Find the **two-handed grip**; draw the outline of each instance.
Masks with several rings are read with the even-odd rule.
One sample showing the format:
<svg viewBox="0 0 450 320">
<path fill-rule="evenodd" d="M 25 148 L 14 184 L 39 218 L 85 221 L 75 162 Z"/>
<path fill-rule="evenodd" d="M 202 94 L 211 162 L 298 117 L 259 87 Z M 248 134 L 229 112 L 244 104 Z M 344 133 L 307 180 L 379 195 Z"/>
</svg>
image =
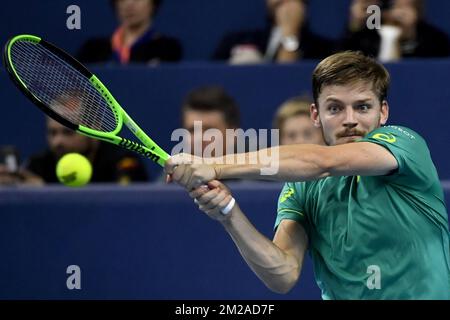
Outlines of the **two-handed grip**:
<svg viewBox="0 0 450 320">
<path fill-rule="evenodd" d="M 233 196 L 225 208 L 221 209 L 221 213 L 224 215 L 226 215 L 230 213 L 234 206 L 236 202 Z M 205 185 L 200 186 L 204 188 L 209 188 L 207 189 L 212 190 L 208 187 L 210 186 Z M 195 198 L 193 203 L 198 204 L 198 202 Z M 176 166 L 175 167 L 176 169 Z"/>
<path fill-rule="evenodd" d="M 234 206 L 236 202 L 233 196 L 225 208 L 221 209 L 221 213 L 224 215 L 226 215 L 230 213 Z M 198 202 L 195 198 L 193 203 L 198 204 Z M 204 185 L 201 187 L 205 187 L 209 189 L 211 189 L 208 186 Z"/>
</svg>

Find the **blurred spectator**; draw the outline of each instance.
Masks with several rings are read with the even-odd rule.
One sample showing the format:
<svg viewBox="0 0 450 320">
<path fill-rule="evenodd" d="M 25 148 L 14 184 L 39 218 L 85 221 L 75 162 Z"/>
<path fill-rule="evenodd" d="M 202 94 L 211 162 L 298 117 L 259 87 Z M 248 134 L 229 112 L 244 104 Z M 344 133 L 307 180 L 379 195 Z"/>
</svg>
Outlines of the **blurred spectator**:
<svg viewBox="0 0 450 320">
<path fill-rule="evenodd" d="M 93 171 L 91 182 L 95 182 L 127 184 L 136 181 L 148 181 L 148 176 L 145 167 L 138 156 L 128 152 L 110 144 L 98 141 L 79 134 L 67 128 L 50 118 L 47 118 L 47 135 L 48 149 L 38 154 L 31 156 L 23 168 L 21 168 L 16 172 L 9 172 L 5 166 L 0 165 L 0 184 L 18 184 L 41 185 L 47 183 L 54 183 L 58 182 L 56 175 L 56 165 L 59 159 L 66 153 L 75 152 L 85 155 L 90 161 L 93 167 Z"/>
<path fill-rule="evenodd" d="M 218 60 L 226 60 L 232 64 L 258 63 L 274 61 L 279 62 L 292 62 L 302 59 L 317 59 L 325 57 L 332 53 L 333 46 L 332 42 L 321 37 L 311 32 L 308 27 L 306 18 L 307 4 L 307 0 L 266 0 L 267 12 L 267 27 L 262 30 L 243 31 L 231 33 L 224 36 L 213 54 L 213 59 Z"/>
<path fill-rule="evenodd" d="M 210 156 L 220 156 L 237 152 L 236 140 L 236 136 L 233 135 L 233 141 L 227 141 L 226 129 L 232 129 L 234 130 L 240 128 L 240 113 L 238 105 L 232 96 L 227 93 L 223 87 L 214 85 L 199 86 L 187 93 L 183 100 L 181 108 L 181 128 L 188 131 L 179 137 L 182 150 L 175 150 L 175 153 L 187 153 L 208 158 Z M 214 133 L 220 135 L 222 139 L 216 142 L 215 138 L 211 138 L 204 134 L 208 129 L 217 129 Z M 156 182 L 163 182 L 167 181 L 167 175 L 163 172 Z M 216 154 L 214 145 L 221 145 L 220 154 Z M 227 143 L 234 148 L 228 152 L 227 147 Z M 209 155 L 209 150 L 212 151 Z"/>
<path fill-rule="evenodd" d="M 450 41 L 448 36 L 443 32 L 430 24 L 424 20 L 424 0 L 353 0 L 350 11 L 349 29 L 342 46 L 344 50 L 360 50 L 367 55 L 377 57 L 382 61 L 394 61 L 402 58 L 415 57 L 427 58 L 430 57 L 445 57 L 450 56 Z M 366 12 L 367 7 L 372 4 L 380 5 L 382 10 L 381 19 L 381 28 L 370 30 L 366 25 L 365 21 L 368 16 Z"/>
<path fill-rule="evenodd" d="M 369 17 L 370 13 L 367 12 L 367 8 L 372 5 L 377 5 L 380 9 L 384 6 L 382 0 L 352 0 L 350 7 L 349 17 L 348 30 L 350 32 L 357 32 L 363 30 L 366 26 L 366 22 Z"/>
<path fill-rule="evenodd" d="M 222 154 L 226 154 L 226 129 L 237 129 L 240 125 L 240 114 L 238 105 L 232 97 L 220 86 L 202 86 L 189 92 L 184 99 L 181 111 L 182 121 L 182 127 L 190 132 L 189 140 L 191 147 L 191 153 L 195 152 L 194 145 L 201 146 L 202 155 L 206 147 L 212 142 L 204 138 L 204 132 L 209 129 L 218 129 L 223 138 L 223 147 Z M 200 121 L 196 124 L 201 124 L 201 130 L 195 131 L 195 121 Z"/>
<path fill-rule="evenodd" d="M 296 97 L 289 99 L 280 105 L 276 112 L 273 123 L 273 127 L 280 130 L 280 145 L 295 144 L 317 144 L 324 145 L 323 137 L 320 128 L 315 127 L 310 117 L 310 107 L 312 103 L 312 100 L 302 97 Z"/>
<path fill-rule="evenodd" d="M 109 0 L 116 13 L 120 24 L 110 38 L 98 38 L 89 40 L 83 45 L 78 54 L 78 59 L 85 63 L 97 63 L 114 61 L 115 63 L 126 64 L 131 62 L 138 63 L 146 63 L 155 64 L 159 62 L 167 62 L 180 61 L 182 54 L 182 49 L 178 40 L 161 34 L 153 27 L 153 19 L 161 4 L 162 0 Z"/>
<path fill-rule="evenodd" d="M 6 146 L 1 146 L 0 150 L 1 154 L 0 159 L 0 186 L 4 185 L 5 186 L 20 184 L 34 185 L 36 186 L 43 185 L 44 183 L 43 179 L 26 169 L 20 167 L 19 152 L 14 146 L 8 145 Z"/>
</svg>

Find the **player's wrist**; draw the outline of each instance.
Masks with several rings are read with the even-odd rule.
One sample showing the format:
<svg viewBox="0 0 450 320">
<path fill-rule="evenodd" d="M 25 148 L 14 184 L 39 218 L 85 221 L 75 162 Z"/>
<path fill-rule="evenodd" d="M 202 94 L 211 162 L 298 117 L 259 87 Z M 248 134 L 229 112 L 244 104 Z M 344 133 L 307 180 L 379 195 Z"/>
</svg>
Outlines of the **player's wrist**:
<svg viewBox="0 0 450 320">
<path fill-rule="evenodd" d="M 220 222 L 225 229 L 228 230 L 233 227 L 237 218 L 236 212 L 237 212 L 240 210 L 237 202 L 234 202 L 232 209 L 226 214 L 223 214 L 221 211 L 222 219 L 220 219 Z"/>
<path fill-rule="evenodd" d="M 226 215 L 224 216 L 230 215 L 230 214 L 236 203 L 235 199 L 231 196 L 230 200 L 226 206 L 221 209 L 221 210 L 222 215 Z"/>
<path fill-rule="evenodd" d="M 223 178 L 222 175 L 222 167 L 221 169 L 220 165 L 214 165 L 213 167 L 215 174 L 215 179 L 217 180 L 221 180 Z"/>
</svg>

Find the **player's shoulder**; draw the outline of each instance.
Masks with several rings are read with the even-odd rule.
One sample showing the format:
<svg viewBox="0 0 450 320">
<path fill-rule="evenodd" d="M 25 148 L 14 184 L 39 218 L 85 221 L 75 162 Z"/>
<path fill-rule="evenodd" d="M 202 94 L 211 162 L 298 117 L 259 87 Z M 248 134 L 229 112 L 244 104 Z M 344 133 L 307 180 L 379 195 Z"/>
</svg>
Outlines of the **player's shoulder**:
<svg viewBox="0 0 450 320">
<path fill-rule="evenodd" d="M 367 134 L 366 139 L 375 140 L 379 140 L 391 143 L 395 143 L 399 140 L 409 140 L 413 141 L 424 142 L 423 137 L 417 132 L 410 128 L 404 126 L 396 125 L 386 125 L 388 126 L 383 126 L 376 129 L 372 131 Z"/>
<path fill-rule="evenodd" d="M 373 136 L 374 134 L 381 133 L 387 133 L 391 134 L 395 136 L 401 136 L 406 137 L 410 139 L 423 139 L 419 133 L 408 127 L 403 126 L 399 125 L 387 125 L 378 128 L 372 131 L 367 135 L 369 136 Z"/>
<path fill-rule="evenodd" d="M 308 193 L 315 188 L 319 187 L 320 189 L 322 179 L 319 179 L 315 180 L 304 181 L 294 182 L 287 182 L 284 187 L 283 192 L 286 193 L 298 196 L 307 194 Z"/>
</svg>

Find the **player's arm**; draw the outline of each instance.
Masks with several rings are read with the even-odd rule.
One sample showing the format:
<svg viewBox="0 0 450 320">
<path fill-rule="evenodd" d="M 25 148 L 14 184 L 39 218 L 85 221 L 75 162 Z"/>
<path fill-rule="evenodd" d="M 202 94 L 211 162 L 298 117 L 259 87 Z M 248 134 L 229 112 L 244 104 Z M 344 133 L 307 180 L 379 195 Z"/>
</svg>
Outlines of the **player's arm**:
<svg viewBox="0 0 450 320">
<path fill-rule="evenodd" d="M 385 148 L 376 144 L 368 142 L 362 142 L 331 146 L 307 145 L 290 145 L 277 147 L 279 156 L 278 172 L 274 175 L 262 176 L 261 171 L 268 165 L 262 163 L 238 165 L 233 164 L 217 165 L 214 166 L 218 179 L 240 178 L 238 177 L 256 179 L 260 178 L 287 181 L 304 181 L 313 180 L 330 176 L 361 175 L 385 175 L 396 169 L 398 165 L 394 156 Z M 258 156 L 248 154 L 247 163 L 251 163 L 250 159 L 263 159 L 259 154 L 265 150 L 257 151 Z"/>
<path fill-rule="evenodd" d="M 220 221 L 233 240 L 242 256 L 249 266 L 268 288 L 279 293 L 286 293 L 293 287 L 298 280 L 301 272 L 304 256 L 308 243 L 308 239 L 304 228 L 298 223 L 294 221 L 284 220 L 279 225 L 276 233 L 273 242 L 259 232 L 247 218 L 236 203 L 231 212 L 227 215 L 220 214 L 220 210 L 224 208 L 228 202 L 231 196 L 229 191 L 223 184 L 218 181 L 213 181 L 208 184 L 211 190 L 206 189 L 201 187 L 195 190 L 190 192 L 190 196 L 197 200 L 200 209 L 212 218 Z"/>
<path fill-rule="evenodd" d="M 280 146 L 269 149 L 272 156 L 270 164 L 260 159 L 267 159 L 268 150 L 261 150 L 245 154 L 245 161 L 240 164 L 233 160 L 234 155 L 230 155 L 216 159 L 215 164 L 211 165 L 198 164 L 176 165 L 184 162 L 175 155 L 166 166 L 167 173 L 174 173 L 173 179 L 188 188 L 196 187 L 202 183 L 215 179 L 231 179 L 235 178 L 248 179 L 266 179 L 281 181 L 304 181 L 313 180 L 330 176 L 361 175 L 386 175 L 399 167 L 395 158 L 387 149 L 374 143 L 366 142 L 358 142 L 332 146 L 325 146 L 304 144 Z M 265 175 L 261 174 L 270 166 L 274 169 L 272 175 Z"/>
</svg>

